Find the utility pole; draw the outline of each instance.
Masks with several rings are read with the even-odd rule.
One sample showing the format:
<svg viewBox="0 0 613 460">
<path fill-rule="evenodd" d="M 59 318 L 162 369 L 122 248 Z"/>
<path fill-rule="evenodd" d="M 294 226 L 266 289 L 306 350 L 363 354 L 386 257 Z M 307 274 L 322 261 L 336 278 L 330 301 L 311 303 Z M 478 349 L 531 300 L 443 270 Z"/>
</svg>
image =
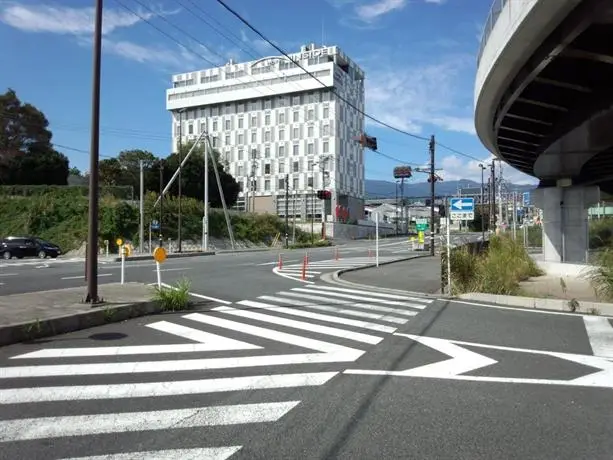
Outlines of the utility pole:
<svg viewBox="0 0 613 460">
<path fill-rule="evenodd" d="M 257 151 L 254 149 L 252 149 L 251 154 L 252 160 L 251 169 L 250 182 L 250 186 L 252 193 L 252 204 L 251 211 L 255 213 L 256 195 L 256 183 L 257 161 Z"/>
<path fill-rule="evenodd" d="M 485 208 L 484 189 L 484 170 L 487 168 L 482 164 L 480 162 L 479 166 L 481 170 L 481 204 L 480 213 L 481 223 L 482 241 L 486 240 L 485 239 L 485 235 L 484 212 Z"/>
<path fill-rule="evenodd" d="M 397 237 L 399 233 L 398 223 L 399 225 L 399 211 L 398 190 L 398 181 L 395 182 L 396 185 L 395 190 L 396 194 L 395 199 L 395 215 L 396 219 L 395 228 L 395 233 Z"/>
<path fill-rule="evenodd" d="M 179 143 L 178 150 L 179 164 L 178 187 L 178 231 L 177 235 L 178 243 L 178 252 L 180 253 L 182 250 L 182 158 L 182 115 L 183 109 L 178 112 L 179 114 Z"/>
<path fill-rule="evenodd" d="M 289 174 L 286 174 L 285 179 L 285 247 L 289 249 L 289 191 Z M 295 208 L 294 213 L 295 215 Z"/>
<path fill-rule="evenodd" d="M 159 168 L 159 179 L 160 197 L 159 202 L 160 200 L 159 221 L 159 247 L 163 247 L 163 236 L 162 232 L 163 212 L 163 192 L 164 186 L 163 184 L 164 160 L 160 159 Z"/>
<path fill-rule="evenodd" d="M 139 228 L 139 249 L 141 254 L 144 253 L 144 161 L 139 159 L 140 175 L 140 190 L 139 213 L 140 217 Z"/>
<path fill-rule="evenodd" d="M 430 218 L 431 222 L 430 227 L 430 253 L 433 257 L 435 253 L 434 243 L 435 239 L 434 232 L 435 210 L 435 184 L 436 180 L 435 171 L 435 136 L 432 134 L 429 145 L 430 157 L 430 190 L 431 200 L 430 213 L 431 217 Z"/>
<path fill-rule="evenodd" d="M 503 182 L 502 167 L 502 161 L 500 161 L 499 168 L 499 173 L 498 190 L 499 196 L 498 194 L 499 202 L 499 216 L 500 224 L 502 224 L 503 220 L 503 203 L 502 186 Z"/>
<path fill-rule="evenodd" d="M 100 102 L 101 68 L 102 29 L 103 11 L 103 0 L 96 0 L 95 9 L 95 18 L 93 56 L 93 70 L 91 128 L 89 197 L 88 230 L 87 257 L 86 265 L 87 288 L 86 302 L 94 305 L 100 302 L 98 295 L 98 227 L 99 197 L 99 145 L 100 123 Z"/>
<path fill-rule="evenodd" d="M 203 209 L 202 236 L 202 248 L 203 252 L 208 251 L 209 233 L 209 180 L 208 159 L 210 147 L 209 139 L 205 140 L 204 151 L 204 176 L 203 180 L 204 184 Z"/>
<path fill-rule="evenodd" d="M 495 232 L 496 226 L 496 184 L 495 165 L 495 161 L 492 161 L 491 166 L 491 187 L 490 194 L 491 192 L 490 213 L 491 227 Z"/>
</svg>

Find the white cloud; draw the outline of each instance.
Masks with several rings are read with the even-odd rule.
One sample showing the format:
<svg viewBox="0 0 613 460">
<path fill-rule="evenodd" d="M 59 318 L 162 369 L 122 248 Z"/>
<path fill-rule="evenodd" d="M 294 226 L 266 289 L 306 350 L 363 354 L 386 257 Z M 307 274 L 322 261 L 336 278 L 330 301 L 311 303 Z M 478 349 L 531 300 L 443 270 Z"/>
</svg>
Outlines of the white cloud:
<svg viewBox="0 0 613 460">
<path fill-rule="evenodd" d="M 415 134 L 422 134 L 423 124 L 431 124 L 449 131 L 475 134 L 472 109 L 458 109 L 458 96 L 464 89 L 460 84 L 461 77 L 472 61 L 472 57 L 461 55 L 441 56 L 440 63 L 410 66 L 399 66 L 397 59 L 387 67 L 380 56 L 369 65 L 366 60 L 366 111 L 381 121 Z"/>
<path fill-rule="evenodd" d="M 0 21 L 12 27 L 28 32 L 80 35 L 93 33 L 94 19 L 94 8 L 73 8 L 65 6 L 35 5 L 22 5 L 9 3 L 3 6 L 0 12 Z M 127 11 L 105 8 L 103 15 L 103 34 L 109 34 L 118 29 L 130 27 L 140 22 L 141 18 Z M 154 13 L 137 10 L 138 14 L 147 20 L 154 16 Z"/>
<path fill-rule="evenodd" d="M 272 53 L 276 53 L 278 54 L 274 47 L 271 44 L 264 40 L 259 38 L 251 39 L 249 37 L 243 29 L 240 30 L 241 39 L 248 47 L 255 51 L 260 55 L 269 55 Z M 273 43 L 278 44 L 273 41 Z"/>
<path fill-rule="evenodd" d="M 406 6 L 407 0 L 380 0 L 371 4 L 360 5 L 355 8 L 355 12 L 361 21 L 369 22 L 375 20 L 381 16 L 397 10 L 403 9 Z"/>
<path fill-rule="evenodd" d="M 485 182 L 489 176 L 490 172 L 489 166 L 494 158 L 491 155 L 481 161 L 477 161 L 454 155 L 450 155 L 442 158 L 437 164 L 437 168 L 442 168 L 437 172 L 445 181 L 454 181 L 464 179 L 468 179 L 480 183 L 481 181 L 481 169 L 478 164 L 482 164 L 488 168 L 484 171 Z M 503 179 L 510 183 L 517 185 L 521 185 L 528 184 L 533 185 L 538 184 L 538 179 L 527 175 L 513 168 L 506 163 L 502 163 L 502 171 Z M 497 177 L 500 166 L 500 162 L 496 162 L 496 171 Z"/>
</svg>

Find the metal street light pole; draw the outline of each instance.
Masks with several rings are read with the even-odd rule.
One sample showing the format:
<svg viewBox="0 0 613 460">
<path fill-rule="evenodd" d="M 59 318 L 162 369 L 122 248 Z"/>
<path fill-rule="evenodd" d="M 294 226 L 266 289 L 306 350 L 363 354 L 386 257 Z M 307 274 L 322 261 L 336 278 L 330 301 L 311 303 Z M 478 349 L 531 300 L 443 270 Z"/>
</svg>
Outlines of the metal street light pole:
<svg viewBox="0 0 613 460">
<path fill-rule="evenodd" d="M 91 126 L 90 167 L 88 229 L 87 260 L 86 274 L 87 278 L 87 291 L 86 302 L 94 305 L 100 302 L 98 295 L 98 237 L 99 187 L 99 145 L 100 123 L 100 102 L 101 68 L 102 29 L 103 9 L 103 0 L 96 0 L 95 9 L 94 43 L 93 52 L 93 72 Z"/>
<path fill-rule="evenodd" d="M 178 227 L 177 231 L 178 249 L 178 253 L 182 252 L 182 159 L 182 126 L 183 128 L 182 115 L 184 109 L 178 110 L 179 118 L 179 141 L 178 150 L 179 164 L 178 187 Z"/>
</svg>

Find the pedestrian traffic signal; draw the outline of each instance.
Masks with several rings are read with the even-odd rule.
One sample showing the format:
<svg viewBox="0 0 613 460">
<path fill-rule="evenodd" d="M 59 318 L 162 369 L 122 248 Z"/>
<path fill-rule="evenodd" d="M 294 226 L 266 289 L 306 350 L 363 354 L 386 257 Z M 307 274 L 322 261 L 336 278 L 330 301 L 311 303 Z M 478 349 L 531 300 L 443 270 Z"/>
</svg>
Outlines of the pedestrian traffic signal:
<svg viewBox="0 0 613 460">
<path fill-rule="evenodd" d="M 330 200 L 331 198 L 331 191 L 325 190 L 318 190 L 317 193 L 317 198 L 321 200 Z"/>
</svg>

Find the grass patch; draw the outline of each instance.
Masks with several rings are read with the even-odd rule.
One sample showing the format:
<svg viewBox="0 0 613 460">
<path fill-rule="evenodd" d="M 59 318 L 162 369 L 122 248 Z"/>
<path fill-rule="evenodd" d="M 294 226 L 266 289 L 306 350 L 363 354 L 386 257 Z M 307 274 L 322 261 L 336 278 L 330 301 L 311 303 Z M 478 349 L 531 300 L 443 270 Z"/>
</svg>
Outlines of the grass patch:
<svg viewBox="0 0 613 460">
<path fill-rule="evenodd" d="M 596 263 L 596 265 L 587 276 L 591 283 L 597 296 L 602 299 L 608 301 L 613 300 L 613 247 L 609 247 L 599 252 Z"/>
<path fill-rule="evenodd" d="M 156 286 L 155 289 L 154 300 L 159 303 L 163 311 L 172 312 L 186 310 L 191 306 L 189 291 L 192 283 L 186 278 L 180 280 L 173 285 L 168 287 L 163 286 L 161 287 Z"/>
<path fill-rule="evenodd" d="M 3 196 L 0 200 L 0 238 L 11 235 L 19 236 L 24 235 L 38 236 L 59 245 L 64 252 L 79 248 L 87 240 L 88 199 L 80 188 L 68 187 L 49 187 L 37 189 L 34 194 Z M 117 252 L 115 241 L 119 237 L 138 245 L 139 203 L 125 201 L 101 188 L 99 223 L 100 249 L 105 247 L 104 240 L 108 240 L 110 252 Z M 231 211 L 230 218 L 235 240 L 271 244 L 277 234 L 285 235 L 285 222 L 275 215 L 242 213 Z M 183 240 L 201 241 L 203 205 L 201 201 L 184 197 L 182 201 L 182 234 Z M 172 197 L 163 199 L 162 233 L 165 241 L 169 238 L 176 241 L 178 225 L 178 200 Z M 209 218 L 209 235 L 215 238 L 228 238 L 228 233 L 223 210 L 211 208 Z M 145 196 L 145 228 L 153 220 L 160 220 L 159 207 L 153 208 L 158 195 L 151 193 Z M 296 240 L 301 243 L 308 241 L 310 236 L 296 228 Z"/>
<path fill-rule="evenodd" d="M 506 295 L 517 295 L 520 291 L 519 282 L 523 281 L 535 276 L 541 276 L 543 273 L 534 261 L 528 254 L 522 244 L 505 235 L 490 237 L 488 249 L 481 253 L 472 252 L 469 247 L 465 246 L 454 249 L 451 253 L 452 292 L 456 294 L 468 292 L 477 292 Z"/>
</svg>

